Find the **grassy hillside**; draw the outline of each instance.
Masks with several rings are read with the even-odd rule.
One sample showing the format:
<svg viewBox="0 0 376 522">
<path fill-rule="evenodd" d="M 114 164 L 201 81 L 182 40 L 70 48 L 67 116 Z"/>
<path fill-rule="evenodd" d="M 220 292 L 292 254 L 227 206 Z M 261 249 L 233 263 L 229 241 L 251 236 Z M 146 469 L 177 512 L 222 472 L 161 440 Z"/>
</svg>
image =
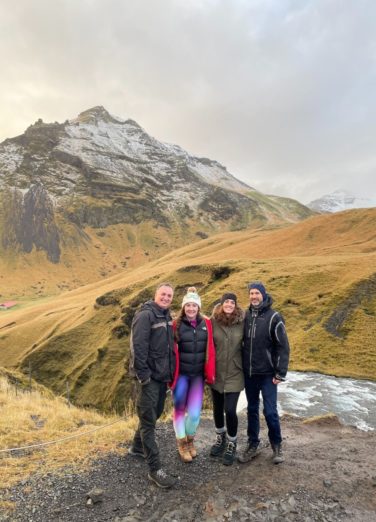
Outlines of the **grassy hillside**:
<svg viewBox="0 0 376 522">
<path fill-rule="evenodd" d="M 38 222 L 37 231 L 28 230 L 26 236 L 39 238 L 40 243 L 28 245 L 30 249 L 25 251 L 24 238 L 21 231 L 25 231 L 25 223 L 20 223 L 20 202 L 12 192 L 0 191 L 0 300 L 17 300 L 23 302 L 59 294 L 63 291 L 74 289 L 84 285 L 134 268 L 179 247 L 222 232 L 228 231 L 286 226 L 311 216 L 313 212 L 297 201 L 267 196 L 256 191 L 243 195 L 229 191 L 230 195 L 242 198 L 243 207 L 223 199 L 223 192 L 214 186 L 210 197 L 197 216 L 184 204 L 178 213 L 170 212 L 161 222 L 152 212 L 152 202 L 144 202 L 147 217 L 139 221 L 117 219 L 114 225 L 100 220 L 102 206 L 112 211 L 117 202 L 107 198 L 75 197 L 53 211 L 51 202 L 51 215 Z M 97 225 L 80 224 L 81 214 L 93 214 L 97 217 L 92 219 Z M 44 215 L 43 204 L 36 215 Z M 36 216 L 26 221 L 36 221 Z M 237 208 L 236 215 L 231 212 Z M 132 208 L 126 210 L 132 214 Z"/>
<path fill-rule="evenodd" d="M 226 233 L 183 247 L 145 265 L 63 294 L 56 298 L 26 305 L 17 310 L 0 313 L 0 365 L 27 370 L 31 367 L 33 376 L 57 393 L 63 393 L 68 380 L 72 395 L 77 404 L 122 411 L 132 394 L 132 384 L 125 374 L 124 361 L 128 358 L 130 325 L 134 312 L 140 303 L 152 296 L 156 284 L 164 280 L 170 280 L 176 287 L 173 308 L 178 311 L 186 286 L 196 285 L 202 297 L 204 312 L 210 314 L 214 302 L 226 290 L 231 289 L 238 294 L 241 306 L 248 306 L 246 283 L 254 279 L 262 279 L 274 299 L 276 307 L 285 317 L 291 344 L 291 369 L 320 371 L 328 374 L 376 379 L 376 233 L 376 209 L 346 211 L 338 214 L 317 216 L 290 227 L 266 231 L 247 231 Z"/>
<path fill-rule="evenodd" d="M 55 264 L 49 261 L 45 252 L 34 248 L 30 254 L 3 249 L 0 242 L 0 300 L 11 299 L 18 300 L 22 303 L 42 297 L 52 296 L 125 271 L 149 262 L 153 258 L 162 256 L 167 252 L 190 241 L 196 241 L 202 236 L 207 237 L 213 230 L 204 231 L 206 227 L 191 226 L 183 235 L 179 227 L 173 225 L 169 230 L 157 226 L 152 222 L 145 222 L 139 225 L 122 224 L 109 226 L 104 229 L 95 229 L 88 227 L 83 230 L 65 222 L 60 224 L 62 251 L 60 262 Z M 222 231 L 220 226 L 217 231 Z"/>
<path fill-rule="evenodd" d="M 55 397 L 46 389 L 33 381 L 31 392 L 29 388 L 29 380 L 24 378 L 19 372 L 12 372 L 0 368 L 0 403 L 1 407 L 0 426 L 0 449 L 16 448 L 49 442 L 73 436 L 79 436 L 56 444 L 47 445 L 39 449 L 31 449 L 8 453 L 1 453 L 0 482 L 2 488 L 7 488 L 36 472 L 43 474 L 66 467 L 85 468 L 99 452 L 121 451 L 119 444 L 131 439 L 136 422 L 134 418 L 123 419 L 114 415 L 105 417 L 95 412 L 78 408 L 68 404 L 64 399 Z M 0 498 L 0 509 L 13 507 L 8 503 L 3 503 Z"/>
</svg>

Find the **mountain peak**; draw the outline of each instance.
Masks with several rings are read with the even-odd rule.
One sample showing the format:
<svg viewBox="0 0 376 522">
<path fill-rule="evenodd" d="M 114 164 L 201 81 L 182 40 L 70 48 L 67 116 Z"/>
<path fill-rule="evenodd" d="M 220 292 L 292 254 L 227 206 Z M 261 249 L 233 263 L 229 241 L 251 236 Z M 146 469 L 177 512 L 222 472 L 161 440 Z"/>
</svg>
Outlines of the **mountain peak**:
<svg viewBox="0 0 376 522">
<path fill-rule="evenodd" d="M 373 198 L 360 197 L 342 189 L 337 189 L 331 193 L 323 195 L 322 197 L 312 201 L 307 204 L 308 208 L 318 212 L 329 213 L 358 208 L 370 208 L 376 206 L 376 200 Z"/>
<path fill-rule="evenodd" d="M 108 123 L 121 123 L 123 120 L 113 117 L 104 107 L 99 105 L 100 106 L 95 106 L 91 108 L 80 113 L 77 118 L 73 121 L 82 123 L 97 124 L 100 120 Z"/>
<path fill-rule="evenodd" d="M 0 209 L 0 243 L 15 251 L 23 244 L 25 226 L 22 218 L 37 225 L 28 234 L 37 239 L 25 245 L 23 252 L 30 253 L 34 248 L 49 251 L 51 241 L 57 245 L 52 254 L 58 260 L 59 237 L 64 237 L 65 227 L 70 230 L 72 223 L 83 232 L 78 243 L 88 241 L 84 228 L 105 228 L 119 225 L 160 227 L 166 233 L 172 228 L 183 235 L 181 242 L 195 239 L 196 231 L 200 234 L 229 229 L 241 229 L 249 225 L 297 220 L 312 213 L 298 204 L 287 209 L 255 191 L 235 178 L 217 161 L 193 156 L 179 146 L 163 143 L 150 136 L 133 120 L 114 117 L 102 106 L 95 106 L 84 111 L 74 120 L 51 124 L 38 121 L 21 136 L 0 144 L 0 205 L 2 205 L 2 191 L 17 188 L 13 208 Z M 46 196 L 39 190 L 34 189 L 23 195 L 37 180 L 44 187 Z M 12 223 L 17 225 L 16 232 Z"/>
</svg>

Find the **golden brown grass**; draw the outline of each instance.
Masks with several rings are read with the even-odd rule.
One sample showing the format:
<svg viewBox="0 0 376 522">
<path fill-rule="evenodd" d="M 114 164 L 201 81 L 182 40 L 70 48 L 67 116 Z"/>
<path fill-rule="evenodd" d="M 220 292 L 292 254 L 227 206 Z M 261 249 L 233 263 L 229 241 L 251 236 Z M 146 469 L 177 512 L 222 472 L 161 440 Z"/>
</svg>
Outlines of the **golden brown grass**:
<svg viewBox="0 0 376 522">
<path fill-rule="evenodd" d="M 198 240 L 197 232 L 218 233 L 229 228 L 224 222 L 215 227 L 204 222 L 186 224 L 182 233 L 182 224 L 172 223 L 169 229 L 157 225 L 153 222 L 147 221 L 137 225 L 125 224 L 111 225 L 103 229 L 95 229 L 88 227 L 81 231 L 71 224 L 65 222 L 61 223 L 61 242 L 62 250 L 60 262 L 56 264 L 49 262 L 45 252 L 34 249 L 30 254 L 17 253 L 0 248 L 0 289 L 1 299 L 16 299 L 21 307 L 27 306 L 36 299 L 57 295 L 90 283 L 101 280 L 148 263 L 153 259 L 184 245 Z"/>
<path fill-rule="evenodd" d="M 104 416 L 92 411 L 68 405 L 64 399 L 53 397 L 51 393 L 33 383 L 36 390 L 30 392 L 24 387 L 15 387 L 3 374 L 0 378 L 0 403 L 1 407 L 0 426 L 0 449 L 15 448 L 57 440 L 68 436 L 81 434 L 113 422 L 114 424 L 89 434 L 40 448 L 8 453 L 0 453 L 0 484 L 2 488 L 7 488 L 21 480 L 36 472 L 43 474 L 52 471 L 58 472 L 67 467 L 78 470 L 87 467 L 94 458 L 102 454 L 125 451 L 119 448 L 120 443 L 130 440 L 136 423 L 133 417 L 126 419 L 114 415 Z M 22 376 L 13 374 L 13 381 L 17 376 L 22 383 Z"/>
<path fill-rule="evenodd" d="M 0 365 L 27 369 L 30 362 L 34 377 L 58 393 L 64 393 L 67 378 L 72 390 L 72 395 L 77 404 L 90 405 L 110 411 L 114 408 L 121 412 L 130 395 L 130 385 L 125 376 L 124 363 L 129 351 L 129 326 L 124 326 L 123 319 L 130 320 L 138 304 L 152 295 L 156 283 L 168 279 L 176 286 L 173 308 L 178 311 L 185 287 L 196 285 L 202 297 L 204 312 L 210 314 L 214 302 L 227 289 L 237 292 L 241 306 L 248 306 L 246 283 L 257 278 L 263 280 L 275 301 L 275 306 L 285 317 L 291 344 L 291 369 L 370 379 L 376 379 L 376 297 L 372 281 L 376 271 L 376 208 L 311 218 L 290 227 L 266 231 L 247 231 L 221 234 L 169 253 L 146 264 L 22 309 L 0 313 Z M 350 303 L 362 283 L 370 284 L 368 293 L 346 317 L 338 336 L 328 332 L 325 326 L 328 319 L 345 303 Z M 107 293 L 116 294 L 116 302 L 108 307 L 95 305 L 96 298 Z M 228 273 L 220 274 L 224 267 Z"/>
<path fill-rule="evenodd" d="M 333 413 L 328 413 L 323 415 L 313 416 L 303 420 L 301 424 L 310 425 L 314 424 L 319 425 L 327 425 L 336 426 L 341 425 L 341 424 L 337 416 Z"/>
</svg>

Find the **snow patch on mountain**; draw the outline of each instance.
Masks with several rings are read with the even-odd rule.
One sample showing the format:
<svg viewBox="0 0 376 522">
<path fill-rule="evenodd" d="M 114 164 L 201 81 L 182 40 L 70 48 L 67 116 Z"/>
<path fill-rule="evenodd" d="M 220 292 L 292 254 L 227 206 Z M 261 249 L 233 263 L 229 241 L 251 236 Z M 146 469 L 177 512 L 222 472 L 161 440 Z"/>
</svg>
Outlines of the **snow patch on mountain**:
<svg viewBox="0 0 376 522">
<path fill-rule="evenodd" d="M 135 120 L 116 118 L 99 105 L 81 113 L 77 118 L 60 123 L 45 123 L 40 119 L 28 127 L 23 135 L 7 140 L 0 144 L 0 188 L 30 189 L 35 184 L 42 185 L 61 215 L 81 226 L 105 227 L 110 224 L 127 223 L 137 224 L 143 221 L 151 220 L 163 227 L 190 223 L 215 230 L 221 227 L 244 228 L 253 220 L 276 222 L 282 220 L 294 221 L 302 219 L 311 213 L 307 208 L 295 202 L 287 204 L 279 199 L 266 196 L 238 180 L 217 161 L 192 155 L 177 145 L 162 142 L 150 136 Z"/>
<path fill-rule="evenodd" d="M 1 155 L 1 170 L 5 173 L 11 174 L 16 171 L 16 170 L 22 162 L 23 158 L 23 152 L 21 147 L 13 143 L 8 143 Z M 1 177 L 0 180 L 1 183 Z"/>
<path fill-rule="evenodd" d="M 376 198 L 369 198 L 359 197 L 347 191 L 341 190 L 337 190 L 332 193 L 323 196 L 306 204 L 309 208 L 318 212 L 327 213 L 325 212 L 331 213 L 358 208 L 367 208 L 376 207 Z"/>
<path fill-rule="evenodd" d="M 133 119 L 121 120 L 103 112 L 101 108 L 95 108 L 80 115 L 65 128 L 66 136 L 59 144 L 58 149 L 65 152 L 78 156 L 88 165 L 97 171 L 103 170 L 115 180 L 123 182 L 129 177 L 134 182 L 135 178 L 140 177 L 140 166 L 144 162 L 148 169 L 154 175 L 170 178 L 177 167 L 186 168 L 192 175 L 200 178 L 207 183 L 228 189 L 243 192 L 251 190 L 249 186 L 235 178 L 219 162 L 193 156 L 177 145 L 160 142 L 146 133 Z"/>
</svg>

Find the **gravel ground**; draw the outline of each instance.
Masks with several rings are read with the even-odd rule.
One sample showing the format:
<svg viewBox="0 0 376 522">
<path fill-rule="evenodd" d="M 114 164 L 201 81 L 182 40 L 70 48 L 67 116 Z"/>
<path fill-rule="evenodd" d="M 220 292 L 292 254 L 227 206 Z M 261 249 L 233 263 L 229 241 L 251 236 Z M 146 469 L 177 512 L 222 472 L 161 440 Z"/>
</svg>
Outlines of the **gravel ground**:
<svg viewBox="0 0 376 522">
<path fill-rule="evenodd" d="M 117 522 L 154 521 L 262 521 L 289 522 L 340 521 L 367 522 L 376 521 L 376 434 L 342 426 L 336 419 L 303 424 L 301 419 L 288 416 L 281 419 L 286 461 L 276 466 L 271 462 L 271 447 L 265 447 L 259 456 L 248 464 L 236 463 L 228 468 L 208 455 L 210 446 L 214 441 L 213 426 L 210 417 L 203 418 L 197 436 L 198 457 L 191 464 L 183 464 L 178 457 L 171 423 L 161 424 L 156 431 L 165 468 L 176 477 L 176 486 L 169 490 L 161 490 L 147 479 L 147 464 L 140 457 L 112 455 L 94 462 L 91 471 L 80 475 L 67 471 L 62 477 L 51 474 L 41 477 L 35 476 L 10 490 L 1 492 L 0 498 L 15 501 L 16 507 L 12 514 L 0 513 L 0 521 L 29 522 L 50 522 L 108 521 Z M 240 416 L 239 438 L 240 448 L 246 443 L 245 415 Z"/>
</svg>

